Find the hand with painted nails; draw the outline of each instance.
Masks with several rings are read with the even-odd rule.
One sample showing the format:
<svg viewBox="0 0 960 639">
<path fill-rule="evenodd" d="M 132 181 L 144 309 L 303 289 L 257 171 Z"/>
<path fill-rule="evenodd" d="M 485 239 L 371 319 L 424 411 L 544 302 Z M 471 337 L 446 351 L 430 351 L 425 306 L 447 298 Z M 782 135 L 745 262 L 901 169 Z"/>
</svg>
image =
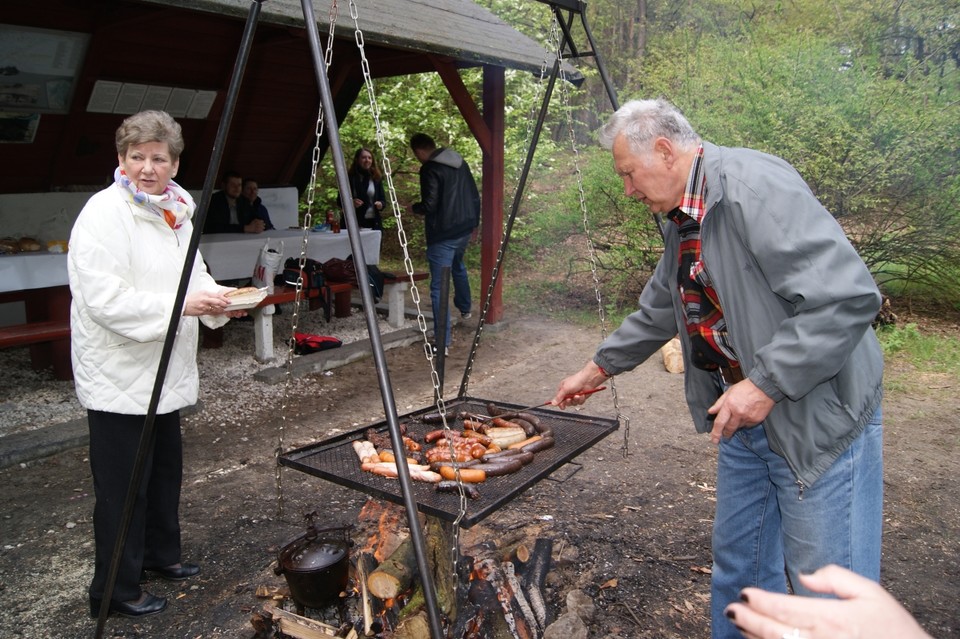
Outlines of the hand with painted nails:
<svg viewBox="0 0 960 639">
<path fill-rule="evenodd" d="M 801 574 L 800 579 L 803 585 L 814 592 L 833 595 L 837 598 L 819 598 L 771 593 L 757 588 L 747 588 L 742 591 L 741 602 L 730 604 L 724 612 L 747 639 L 932 639 L 905 608 L 878 583 L 835 565 L 829 565 L 809 575 Z"/>
</svg>

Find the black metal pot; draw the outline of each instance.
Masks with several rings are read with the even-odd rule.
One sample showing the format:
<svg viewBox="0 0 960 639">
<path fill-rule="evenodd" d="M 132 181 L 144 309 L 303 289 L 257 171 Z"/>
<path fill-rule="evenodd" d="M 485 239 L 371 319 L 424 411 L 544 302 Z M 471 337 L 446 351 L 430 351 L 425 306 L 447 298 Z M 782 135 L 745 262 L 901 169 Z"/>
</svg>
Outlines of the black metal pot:
<svg viewBox="0 0 960 639">
<path fill-rule="evenodd" d="M 350 526 L 321 529 L 310 528 L 308 532 L 287 544 L 279 551 L 275 573 L 284 576 L 295 602 L 305 607 L 320 608 L 333 602 L 346 587 L 349 573 L 349 543 L 346 533 Z"/>
</svg>

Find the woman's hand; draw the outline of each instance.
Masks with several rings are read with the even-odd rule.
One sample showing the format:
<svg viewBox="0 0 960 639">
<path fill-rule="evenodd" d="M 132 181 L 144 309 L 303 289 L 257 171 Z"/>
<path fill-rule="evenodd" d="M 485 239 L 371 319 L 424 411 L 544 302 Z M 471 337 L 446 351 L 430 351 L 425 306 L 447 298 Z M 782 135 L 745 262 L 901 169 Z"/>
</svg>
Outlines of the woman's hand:
<svg viewBox="0 0 960 639">
<path fill-rule="evenodd" d="M 374 206 L 378 211 L 383 209 L 384 207 L 384 203 L 380 201 L 374 201 Z"/>
<path fill-rule="evenodd" d="M 363 200 L 359 198 L 355 198 L 353 202 L 354 202 L 355 207 L 359 208 L 360 207 L 364 204 Z"/>
<path fill-rule="evenodd" d="M 225 313 L 224 309 L 230 304 L 229 300 L 223 293 L 219 293 L 207 291 L 197 291 L 187 295 L 184 303 L 183 316 L 219 315 Z M 236 316 L 229 314 L 235 311 L 230 311 L 227 316 L 234 317 Z"/>
<path fill-rule="evenodd" d="M 809 575 L 799 575 L 804 586 L 815 592 L 835 595 L 839 599 L 828 599 L 771 593 L 757 588 L 744 588 L 741 597 L 744 603 L 734 603 L 728 606 L 725 613 L 746 638 L 753 639 L 780 639 L 787 637 L 802 639 L 854 639 L 868 637 L 872 639 L 931 639 L 910 614 L 879 584 L 836 565 L 829 565 Z"/>
</svg>

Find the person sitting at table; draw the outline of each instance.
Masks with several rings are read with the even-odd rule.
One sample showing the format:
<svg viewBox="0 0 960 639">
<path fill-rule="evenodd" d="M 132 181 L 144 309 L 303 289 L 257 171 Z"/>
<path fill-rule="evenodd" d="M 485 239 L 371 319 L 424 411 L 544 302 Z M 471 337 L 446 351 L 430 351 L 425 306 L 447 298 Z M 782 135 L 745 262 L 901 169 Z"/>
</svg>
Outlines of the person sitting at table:
<svg viewBox="0 0 960 639">
<path fill-rule="evenodd" d="M 235 170 L 229 170 L 223 176 L 221 183 L 221 190 L 213 194 L 211 199 L 203 229 L 203 233 L 261 233 L 266 229 L 263 220 L 254 217 L 250 202 L 242 196 L 243 177 Z"/>
<path fill-rule="evenodd" d="M 348 170 L 348 175 L 359 228 L 382 230 L 382 221 L 381 212 L 384 207 L 385 197 L 382 181 L 382 175 L 375 162 L 372 152 L 362 146 L 356 152 L 352 163 Z"/>
<path fill-rule="evenodd" d="M 270 219 L 268 211 L 259 195 L 259 189 L 257 181 L 251 178 L 244 178 L 242 182 L 242 196 L 250 203 L 252 218 L 262 220 L 264 224 L 264 230 L 272 230 L 275 228 Z"/>
</svg>

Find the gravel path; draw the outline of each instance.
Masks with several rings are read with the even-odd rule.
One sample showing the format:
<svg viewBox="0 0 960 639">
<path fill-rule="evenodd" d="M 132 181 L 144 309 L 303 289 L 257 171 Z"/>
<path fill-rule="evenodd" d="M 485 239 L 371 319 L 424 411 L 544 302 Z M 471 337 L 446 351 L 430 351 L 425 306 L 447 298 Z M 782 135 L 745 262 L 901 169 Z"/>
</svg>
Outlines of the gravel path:
<svg viewBox="0 0 960 639">
<path fill-rule="evenodd" d="M 225 402 L 223 393 L 214 391 L 225 388 L 235 389 L 238 396 L 259 398 L 264 401 L 281 398 L 284 392 L 289 392 L 285 384 L 270 385 L 254 380 L 253 375 L 257 371 L 282 365 L 287 356 L 286 340 L 291 333 L 292 305 L 284 305 L 284 314 L 274 316 L 274 344 L 277 360 L 266 364 L 257 362 L 253 357 L 254 330 L 252 321 L 232 321 L 224 329 L 223 347 L 216 349 L 200 349 L 198 356 L 201 383 L 200 399 L 205 405 L 228 412 L 234 407 L 217 406 L 217 402 Z M 62 423 L 85 416 L 85 410 L 78 402 L 72 381 L 55 381 L 49 371 L 36 371 L 31 368 L 28 348 L 0 350 L 0 368 L 5 374 L 4 383 L 0 389 L 0 437 Z M 355 308 L 350 318 L 332 318 L 328 325 L 320 312 L 300 313 L 297 332 L 334 336 L 346 343 L 369 338 L 364 314 Z M 388 326 L 385 318 L 379 318 L 379 329 L 382 335 L 399 329 Z M 292 380 L 296 390 L 301 393 L 311 380 Z M 418 326 L 415 320 L 408 320 L 403 328 Z"/>
</svg>

